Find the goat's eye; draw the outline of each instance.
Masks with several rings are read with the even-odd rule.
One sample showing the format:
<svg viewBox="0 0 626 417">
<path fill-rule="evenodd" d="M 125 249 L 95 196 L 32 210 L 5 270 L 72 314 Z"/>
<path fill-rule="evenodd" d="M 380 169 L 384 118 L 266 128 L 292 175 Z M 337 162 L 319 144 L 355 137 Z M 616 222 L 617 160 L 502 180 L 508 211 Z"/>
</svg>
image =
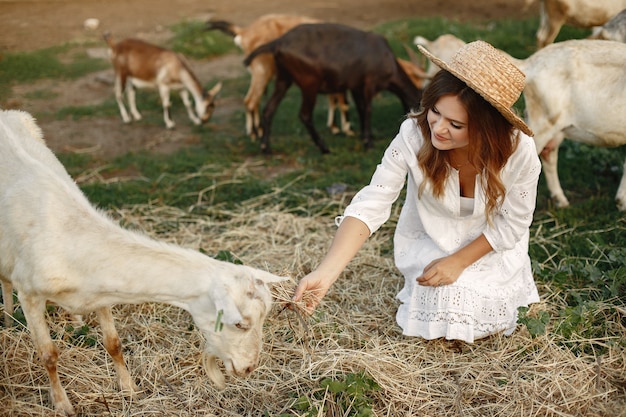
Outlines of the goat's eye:
<svg viewBox="0 0 626 417">
<path fill-rule="evenodd" d="M 235 324 L 235 327 L 241 330 L 248 330 L 249 328 L 249 326 L 242 322 L 239 322 Z"/>
</svg>

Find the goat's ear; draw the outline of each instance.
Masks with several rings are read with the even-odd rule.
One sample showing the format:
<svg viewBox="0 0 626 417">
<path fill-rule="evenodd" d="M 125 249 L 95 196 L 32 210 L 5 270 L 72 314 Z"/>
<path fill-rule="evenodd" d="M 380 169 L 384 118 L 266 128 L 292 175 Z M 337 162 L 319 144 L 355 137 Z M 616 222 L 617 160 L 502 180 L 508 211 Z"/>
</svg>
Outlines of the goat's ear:
<svg viewBox="0 0 626 417">
<path fill-rule="evenodd" d="M 255 280 L 259 280 L 265 284 L 281 282 L 285 281 L 290 279 L 290 277 L 279 276 L 262 270 L 246 266 L 245 267 L 249 270 L 251 275 Z"/>
<path fill-rule="evenodd" d="M 221 90 L 222 86 L 222 82 L 220 81 L 212 88 L 208 91 L 208 95 L 212 97 L 215 97 Z"/>
</svg>

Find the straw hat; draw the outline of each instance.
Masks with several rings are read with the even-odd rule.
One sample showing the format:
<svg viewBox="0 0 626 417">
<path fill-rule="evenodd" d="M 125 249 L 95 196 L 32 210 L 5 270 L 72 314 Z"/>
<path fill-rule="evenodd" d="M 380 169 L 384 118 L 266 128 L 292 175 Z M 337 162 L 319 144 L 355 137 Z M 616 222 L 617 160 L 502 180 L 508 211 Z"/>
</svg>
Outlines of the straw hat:
<svg viewBox="0 0 626 417">
<path fill-rule="evenodd" d="M 515 114 L 512 107 L 519 98 L 524 87 L 525 75 L 509 59 L 506 55 L 489 44 L 483 41 L 475 41 L 465 45 L 459 49 L 452 59 L 447 63 L 434 56 L 422 46 L 418 46 L 419 50 L 440 68 L 448 71 L 463 81 L 492 105 L 514 126 L 528 135 L 533 137 L 533 132 L 520 117 Z"/>
</svg>

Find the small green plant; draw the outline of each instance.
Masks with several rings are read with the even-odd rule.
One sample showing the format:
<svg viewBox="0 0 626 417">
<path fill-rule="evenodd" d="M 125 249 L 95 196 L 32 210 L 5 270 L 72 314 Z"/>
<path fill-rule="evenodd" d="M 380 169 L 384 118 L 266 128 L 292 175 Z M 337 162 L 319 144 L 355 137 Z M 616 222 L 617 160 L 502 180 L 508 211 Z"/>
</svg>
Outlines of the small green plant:
<svg viewBox="0 0 626 417">
<path fill-rule="evenodd" d="M 97 342 L 97 337 L 90 333 L 90 327 L 85 324 L 77 328 L 70 324 L 68 324 L 65 329 L 67 334 L 69 334 L 69 339 L 70 343 L 76 346 L 88 347 L 92 347 L 96 346 Z"/>
<path fill-rule="evenodd" d="M 236 258 L 234 254 L 232 252 L 225 250 L 220 250 L 215 257 L 215 259 L 228 262 L 239 265 L 243 264 L 240 259 Z"/>
<path fill-rule="evenodd" d="M 311 398 L 304 396 L 299 397 L 292 406 L 293 409 L 302 412 L 306 412 L 306 416 L 311 417 L 321 415 L 336 415 L 356 417 L 368 417 L 373 415 L 371 394 L 380 389 L 377 383 L 363 371 L 358 373 L 349 373 L 341 380 L 325 378 L 320 381 L 320 389 L 312 393 Z"/>
<path fill-rule="evenodd" d="M 526 326 L 532 338 L 542 335 L 546 333 L 546 327 L 550 320 L 550 316 L 548 312 L 544 311 L 540 311 L 536 317 L 530 316 L 528 314 L 529 307 L 522 306 L 518 308 L 518 323 Z"/>
</svg>

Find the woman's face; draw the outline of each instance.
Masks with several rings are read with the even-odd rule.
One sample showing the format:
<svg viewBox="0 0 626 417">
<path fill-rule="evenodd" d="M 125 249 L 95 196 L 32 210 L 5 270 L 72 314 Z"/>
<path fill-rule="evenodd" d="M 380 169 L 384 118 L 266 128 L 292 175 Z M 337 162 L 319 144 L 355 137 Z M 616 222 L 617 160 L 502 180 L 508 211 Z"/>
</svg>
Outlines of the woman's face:
<svg viewBox="0 0 626 417">
<path fill-rule="evenodd" d="M 436 149 L 443 150 L 448 150 L 462 148 L 467 146 L 469 142 L 468 131 L 468 116 L 467 112 L 456 95 L 447 95 L 439 98 L 434 107 L 428 111 L 427 118 L 431 133 L 431 142 Z"/>
</svg>

